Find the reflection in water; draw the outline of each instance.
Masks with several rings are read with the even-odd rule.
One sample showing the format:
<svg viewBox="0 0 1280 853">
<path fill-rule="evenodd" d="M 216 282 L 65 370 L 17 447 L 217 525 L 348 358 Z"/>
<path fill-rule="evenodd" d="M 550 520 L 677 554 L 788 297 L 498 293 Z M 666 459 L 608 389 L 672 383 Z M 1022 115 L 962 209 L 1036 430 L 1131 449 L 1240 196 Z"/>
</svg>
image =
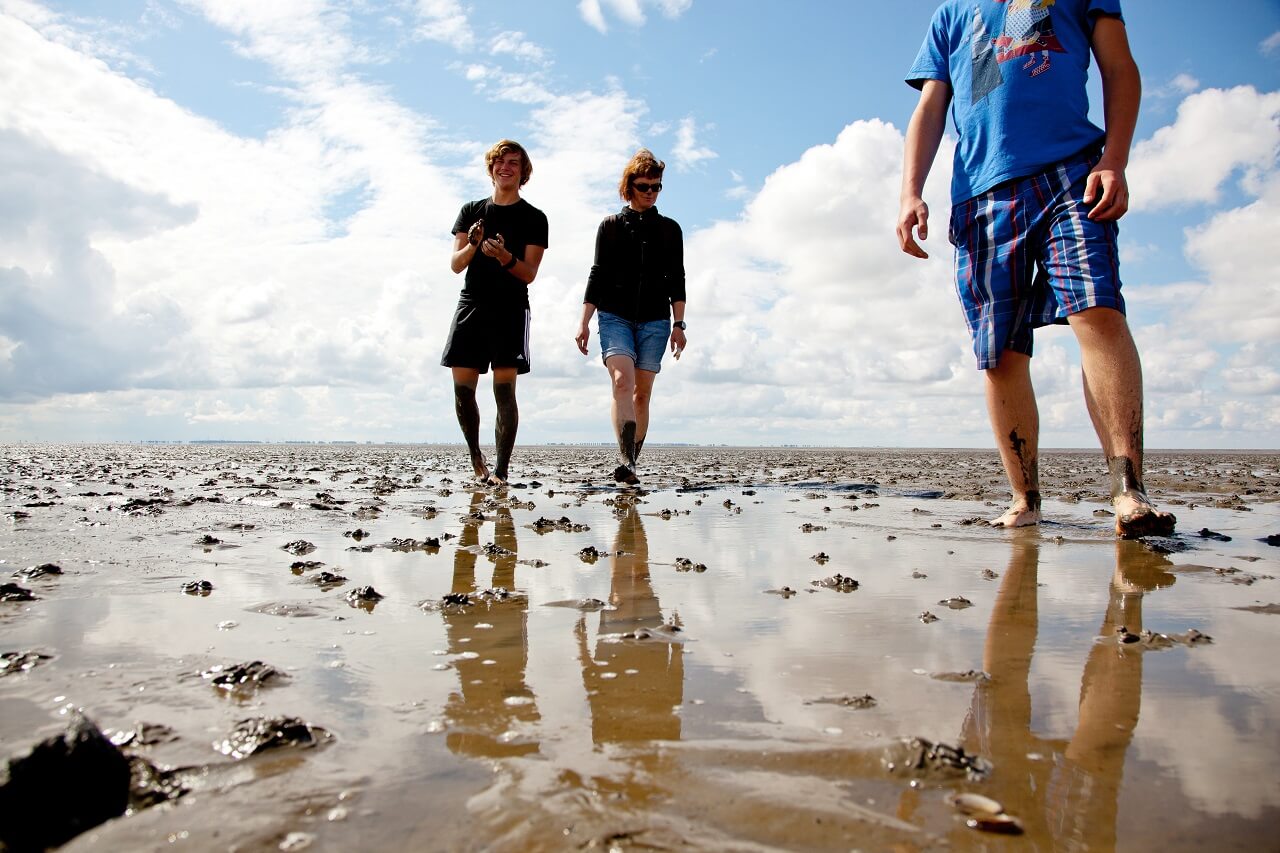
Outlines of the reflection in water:
<svg viewBox="0 0 1280 853">
<path fill-rule="evenodd" d="M 540 718 L 532 692 L 526 683 L 528 655 L 527 600 L 522 595 L 503 600 L 477 599 L 476 562 L 485 493 L 475 492 L 471 499 L 471 515 L 466 520 L 455 554 L 452 593 L 470 593 L 474 606 L 443 609 L 448 646 L 460 679 L 460 692 L 451 693 L 444 712 L 451 722 L 446 744 L 456 753 L 489 758 L 523 755 L 538 752 L 538 743 L 522 739 L 520 735 Z M 514 591 L 517 543 L 513 519 L 507 506 L 496 509 L 494 551 L 488 558 L 494 565 L 491 587 Z"/>
<path fill-rule="evenodd" d="M 1040 738 L 1031 731 L 1032 708 L 1029 678 L 1038 628 L 1037 595 L 1039 541 L 1031 537 L 1018 537 L 997 595 L 984 647 L 984 668 L 992 680 L 977 687 L 970 715 L 965 722 L 964 746 L 994 760 L 998 775 L 999 794 L 1008 812 L 1018 817 L 1031 837 L 1053 839 L 1054 849 L 1114 849 L 1118 806 L 1125 756 L 1138 720 L 1142 688 L 1142 650 L 1116 641 L 1118 628 L 1137 634 L 1142 630 L 1142 601 L 1145 593 L 1173 584 L 1174 576 L 1164 569 L 1171 563 L 1130 540 L 1116 542 L 1116 568 L 1110 582 L 1108 603 L 1099 632 L 1102 639 L 1092 647 L 1083 670 L 1077 728 L 1068 740 Z"/>
<path fill-rule="evenodd" d="M 609 609 L 601 611 L 595 655 L 589 654 L 585 616 L 575 625 L 583 677 L 591 711 L 593 742 L 598 745 L 615 742 L 681 738 L 681 723 L 677 708 L 683 700 L 683 654 L 680 645 L 656 640 L 618 640 L 616 635 L 642 628 L 651 628 L 664 623 L 659 603 L 651 583 L 648 560 L 648 545 L 641 517 L 633 504 L 622 511 L 613 548 Z"/>
</svg>

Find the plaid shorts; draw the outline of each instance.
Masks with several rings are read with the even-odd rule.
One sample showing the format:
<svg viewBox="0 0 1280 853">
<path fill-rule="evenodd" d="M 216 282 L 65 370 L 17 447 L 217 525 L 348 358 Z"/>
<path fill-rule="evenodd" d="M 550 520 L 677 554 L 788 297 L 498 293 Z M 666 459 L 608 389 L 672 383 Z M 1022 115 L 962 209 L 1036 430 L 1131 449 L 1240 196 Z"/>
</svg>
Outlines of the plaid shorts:
<svg viewBox="0 0 1280 853">
<path fill-rule="evenodd" d="M 1082 202 L 1087 177 L 1100 155 L 1090 150 L 1029 177 L 1011 180 L 952 208 L 948 238 L 956 248 L 955 281 L 980 371 L 995 367 L 1005 349 L 1032 355 L 1032 329 L 1066 321 L 1066 317 L 1092 307 L 1108 307 L 1125 312 L 1119 275 L 1118 228 L 1116 222 L 1094 222 L 1086 217 L 1092 205 Z"/>
</svg>

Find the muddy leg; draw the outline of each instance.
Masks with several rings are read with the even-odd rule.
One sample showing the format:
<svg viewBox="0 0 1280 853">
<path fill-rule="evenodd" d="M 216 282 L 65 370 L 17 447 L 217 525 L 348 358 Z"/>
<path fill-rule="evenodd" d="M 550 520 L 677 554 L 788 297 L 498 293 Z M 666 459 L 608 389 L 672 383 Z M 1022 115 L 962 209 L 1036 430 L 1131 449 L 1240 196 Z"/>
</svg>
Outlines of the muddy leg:
<svg viewBox="0 0 1280 853">
<path fill-rule="evenodd" d="M 516 369 L 494 371 L 494 392 L 497 409 L 495 432 L 497 451 L 496 465 L 493 474 L 493 480 L 504 484 L 508 479 L 508 467 L 513 451 L 519 423 L 519 416 L 516 397 Z"/>
<path fill-rule="evenodd" d="M 638 368 L 635 372 L 635 385 L 633 395 L 633 403 L 637 422 L 635 462 L 637 461 L 647 435 L 649 420 L 650 401 L 656 373 Z"/>
<path fill-rule="evenodd" d="M 620 463 L 612 473 L 616 482 L 634 485 L 640 483 L 635 473 L 636 447 L 638 428 L 634 397 L 636 386 L 636 370 L 632 359 L 623 355 L 613 355 L 605 361 L 610 374 L 612 387 L 612 416 L 620 454 Z"/>
<path fill-rule="evenodd" d="M 1080 344 L 1085 400 L 1108 463 L 1112 502 L 1116 517 L 1116 533 L 1123 537 L 1172 534 L 1176 520 L 1173 515 L 1156 509 L 1147 497 L 1142 484 L 1143 456 L 1143 397 L 1141 363 L 1124 315 L 1112 308 L 1092 308 L 1071 316 L 1069 320 Z"/>
<path fill-rule="evenodd" d="M 998 365 L 985 371 L 988 412 L 1005 472 L 1010 484 L 1013 497 L 1010 507 L 999 517 L 991 521 L 993 527 L 1018 527 L 1038 524 L 1041 519 L 1041 502 L 1038 479 L 1038 411 L 1030 375 L 1030 357 L 1007 349 L 1002 354 Z"/>
<path fill-rule="evenodd" d="M 479 429 L 480 417 L 476 397 L 476 391 L 478 383 L 478 372 L 461 368 L 453 368 L 456 415 L 467 446 L 476 479 L 483 482 L 489 478 L 489 471 L 485 457 L 479 446 Z"/>
</svg>

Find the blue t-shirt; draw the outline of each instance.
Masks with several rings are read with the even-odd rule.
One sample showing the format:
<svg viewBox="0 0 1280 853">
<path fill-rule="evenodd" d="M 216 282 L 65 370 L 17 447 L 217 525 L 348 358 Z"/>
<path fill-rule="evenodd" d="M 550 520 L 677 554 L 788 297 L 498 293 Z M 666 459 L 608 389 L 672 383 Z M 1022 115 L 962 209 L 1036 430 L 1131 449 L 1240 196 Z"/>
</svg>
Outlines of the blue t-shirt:
<svg viewBox="0 0 1280 853">
<path fill-rule="evenodd" d="M 928 34 L 905 80 L 919 89 L 925 80 L 939 80 L 951 85 L 952 98 L 950 112 L 960 140 L 956 148 L 951 191 L 953 205 L 973 197 L 1007 180 L 1035 174 L 1090 147 L 1101 145 L 1105 132 L 1090 121 L 1086 84 L 1091 55 L 1091 31 L 1098 15 L 1121 17 L 1120 0 L 945 0 L 934 13 Z"/>
</svg>

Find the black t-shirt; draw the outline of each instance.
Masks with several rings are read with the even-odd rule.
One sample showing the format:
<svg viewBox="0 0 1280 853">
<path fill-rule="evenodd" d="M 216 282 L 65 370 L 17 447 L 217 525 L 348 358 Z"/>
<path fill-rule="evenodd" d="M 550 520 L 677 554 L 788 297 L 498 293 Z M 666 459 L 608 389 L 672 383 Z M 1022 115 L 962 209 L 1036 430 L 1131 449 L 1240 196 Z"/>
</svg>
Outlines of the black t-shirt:
<svg viewBox="0 0 1280 853">
<path fill-rule="evenodd" d="M 502 234 L 506 249 L 523 261 L 526 248 L 531 245 L 547 248 L 549 227 L 546 215 L 522 198 L 513 204 L 499 205 L 486 198 L 469 202 L 463 205 L 452 229 L 452 234 L 466 233 L 478 219 L 484 218 L 484 235 L 487 239 Z M 494 301 L 528 307 L 528 285 L 502 269 L 498 261 L 477 250 L 466 270 L 462 298 L 466 300 Z"/>
</svg>

